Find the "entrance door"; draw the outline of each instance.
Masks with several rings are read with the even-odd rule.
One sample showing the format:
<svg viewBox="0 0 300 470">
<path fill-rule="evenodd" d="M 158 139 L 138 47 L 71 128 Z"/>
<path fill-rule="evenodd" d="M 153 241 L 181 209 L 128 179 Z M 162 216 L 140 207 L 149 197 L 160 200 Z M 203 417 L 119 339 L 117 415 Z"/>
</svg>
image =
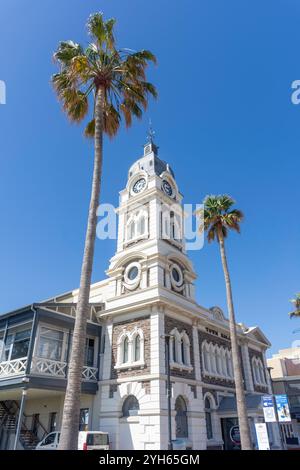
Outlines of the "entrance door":
<svg viewBox="0 0 300 470">
<path fill-rule="evenodd" d="M 222 431 L 222 435 L 224 443 L 224 450 L 239 450 L 241 449 L 240 440 L 240 436 L 238 423 L 238 419 L 234 417 L 230 418 L 222 418 L 221 421 Z"/>
</svg>

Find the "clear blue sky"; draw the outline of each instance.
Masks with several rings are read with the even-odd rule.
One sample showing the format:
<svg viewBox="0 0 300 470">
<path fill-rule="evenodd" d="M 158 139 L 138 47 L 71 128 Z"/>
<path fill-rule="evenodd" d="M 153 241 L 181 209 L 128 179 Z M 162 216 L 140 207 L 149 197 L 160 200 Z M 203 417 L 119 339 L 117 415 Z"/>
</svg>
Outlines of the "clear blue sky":
<svg viewBox="0 0 300 470">
<path fill-rule="evenodd" d="M 154 123 L 161 156 L 173 166 L 186 202 L 200 202 L 207 193 L 230 193 L 245 213 L 241 236 L 233 235 L 227 245 L 238 321 L 260 326 L 273 344 L 272 351 L 288 346 L 300 336 L 291 332 L 300 326 L 300 320 L 288 320 L 289 300 L 300 288 L 299 237 L 300 106 L 291 105 L 291 81 L 300 79 L 300 6 L 298 0 L 243 0 L 183 0 L 126 0 L 102 1 L 82 0 L 2 0 L 0 22 L 0 78 L 7 84 L 7 105 L 0 105 L 0 209 L 1 217 L 0 242 L 0 311 L 4 312 L 69 290 L 78 286 L 89 196 L 92 162 L 92 145 L 82 137 L 82 126 L 69 125 L 48 82 L 56 69 L 50 58 L 59 40 L 70 39 L 84 43 L 87 39 L 85 28 L 86 19 L 91 12 L 102 10 L 107 17 L 116 16 L 118 44 L 123 47 L 151 49 L 158 56 L 158 66 L 150 69 L 149 77 L 159 89 L 159 101 L 151 103 L 148 113 L 128 131 L 122 130 L 113 142 L 106 142 L 103 180 L 102 201 L 118 204 L 118 190 L 124 187 L 129 165 L 141 155 L 149 115 Z M 206 245 L 202 251 L 190 253 L 198 273 L 197 290 L 198 301 L 205 306 L 219 305 L 226 309 L 224 284 L 217 245 Z M 115 249 L 115 242 L 97 240 L 93 280 L 101 280 Z"/>
</svg>

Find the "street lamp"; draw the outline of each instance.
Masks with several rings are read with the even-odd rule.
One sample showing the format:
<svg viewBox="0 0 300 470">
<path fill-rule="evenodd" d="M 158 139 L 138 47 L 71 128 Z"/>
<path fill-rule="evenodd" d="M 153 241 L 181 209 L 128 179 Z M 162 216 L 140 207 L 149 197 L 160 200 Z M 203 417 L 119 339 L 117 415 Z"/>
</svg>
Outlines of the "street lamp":
<svg viewBox="0 0 300 470">
<path fill-rule="evenodd" d="M 167 381 L 167 391 L 168 413 L 168 450 L 173 450 L 172 437 L 172 431 L 171 410 L 171 395 L 172 391 L 171 389 L 170 368 L 170 339 L 175 337 L 171 336 L 173 335 L 166 334 L 161 336 L 165 341 L 165 357 L 166 361 Z"/>
</svg>

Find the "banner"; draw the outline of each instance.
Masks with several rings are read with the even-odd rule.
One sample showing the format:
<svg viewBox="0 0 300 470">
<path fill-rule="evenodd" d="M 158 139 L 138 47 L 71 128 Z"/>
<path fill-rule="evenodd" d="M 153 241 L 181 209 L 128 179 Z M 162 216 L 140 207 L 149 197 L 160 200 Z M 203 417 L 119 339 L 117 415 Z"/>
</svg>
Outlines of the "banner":
<svg viewBox="0 0 300 470">
<path fill-rule="evenodd" d="M 276 404 L 278 417 L 279 422 L 290 422 L 291 420 L 290 412 L 288 402 L 287 395 L 275 395 Z"/>
<path fill-rule="evenodd" d="M 268 435 L 266 423 L 255 423 L 255 427 L 256 431 L 258 446 L 259 450 L 270 450 L 270 447 Z"/>
<path fill-rule="evenodd" d="M 274 406 L 273 397 L 269 395 L 268 396 L 264 396 L 262 397 L 263 409 L 265 421 L 266 423 L 269 422 L 276 422 L 277 420 Z"/>
</svg>

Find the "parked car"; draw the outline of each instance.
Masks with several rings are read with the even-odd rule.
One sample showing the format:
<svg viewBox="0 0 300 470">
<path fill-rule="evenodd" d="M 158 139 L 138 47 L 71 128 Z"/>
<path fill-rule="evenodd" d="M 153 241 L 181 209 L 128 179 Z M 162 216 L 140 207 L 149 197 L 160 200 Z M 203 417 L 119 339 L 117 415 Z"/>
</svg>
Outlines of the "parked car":
<svg viewBox="0 0 300 470">
<path fill-rule="evenodd" d="M 78 437 L 78 450 L 109 450 L 109 437 L 108 433 L 99 431 L 80 431 Z M 43 440 L 36 445 L 36 450 L 57 450 L 59 444 L 60 434 L 59 430 L 54 432 L 52 432 L 45 436 Z"/>
<path fill-rule="evenodd" d="M 59 444 L 60 432 L 56 431 L 48 434 L 44 437 L 42 441 L 38 443 L 35 449 L 36 450 L 56 450 Z"/>
</svg>

